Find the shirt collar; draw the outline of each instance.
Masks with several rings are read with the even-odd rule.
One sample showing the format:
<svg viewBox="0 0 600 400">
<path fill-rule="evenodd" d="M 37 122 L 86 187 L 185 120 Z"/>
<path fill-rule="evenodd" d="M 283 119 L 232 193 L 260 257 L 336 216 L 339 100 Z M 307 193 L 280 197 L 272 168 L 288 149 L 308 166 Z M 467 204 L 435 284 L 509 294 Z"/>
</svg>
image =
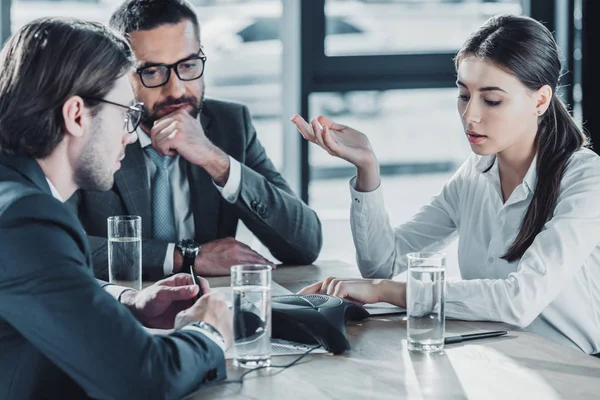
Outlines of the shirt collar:
<svg viewBox="0 0 600 400">
<path fill-rule="evenodd" d="M 525 187 L 532 193 L 534 192 L 535 186 L 537 183 L 537 154 L 536 154 L 533 159 L 529 168 L 524 178 L 523 182 Z"/>
<path fill-rule="evenodd" d="M 53 196 L 55 198 L 61 202 L 65 203 L 62 197 L 56 188 L 48 178 L 46 176 L 46 180 L 50 188 L 51 193 Z"/>
<path fill-rule="evenodd" d="M 152 143 L 150 138 L 148 134 L 140 127 L 142 126 L 138 126 L 136 133 L 137 133 L 139 142 L 141 147 L 144 148 L 148 146 Z"/>
<path fill-rule="evenodd" d="M 491 177 L 497 177 L 499 182 L 499 174 L 497 169 L 496 156 L 494 155 L 487 156 L 481 156 L 476 165 L 476 170 L 482 174 Z M 533 159 L 529 168 L 523 180 L 523 185 L 529 192 L 533 193 L 537 182 L 537 153 Z"/>
</svg>

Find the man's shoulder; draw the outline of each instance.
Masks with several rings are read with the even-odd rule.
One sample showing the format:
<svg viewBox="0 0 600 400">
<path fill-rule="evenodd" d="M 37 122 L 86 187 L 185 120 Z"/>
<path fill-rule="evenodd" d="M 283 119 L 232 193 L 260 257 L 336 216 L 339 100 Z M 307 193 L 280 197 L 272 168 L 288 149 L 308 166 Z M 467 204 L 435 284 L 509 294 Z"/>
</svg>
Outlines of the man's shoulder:
<svg viewBox="0 0 600 400">
<path fill-rule="evenodd" d="M 11 207 L 14 203 L 26 197 L 42 193 L 41 191 L 25 179 L 16 171 L 0 164 L 0 219 L 7 209 Z"/>
<path fill-rule="evenodd" d="M 25 220 L 35 220 L 41 223 L 53 221 L 70 225 L 74 222 L 72 212 L 62 203 L 49 194 L 43 192 L 26 186 L 19 188 L 12 186 L 10 192 L 0 195 L 0 226 L 6 224 L 12 224 L 18 221 Z M 0 190 L 6 189 L 2 185 L 0 181 Z"/>
<path fill-rule="evenodd" d="M 203 111 L 210 117 L 216 117 L 221 118 L 225 115 L 232 117 L 242 118 L 247 111 L 247 107 L 243 104 L 238 102 L 221 100 L 209 98 L 206 98 L 203 103 Z"/>
<path fill-rule="evenodd" d="M 44 192 L 17 173 L 14 173 L 8 169 L 0 166 L 0 225 L 7 224 L 13 224 L 17 221 L 24 219 L 29 219 L 33 218 L 40 221 L 47 220 L 63 221 L 68 224 L 72 223 L 72 216 L 68 208 L 50 194 Z"/>
</svg>

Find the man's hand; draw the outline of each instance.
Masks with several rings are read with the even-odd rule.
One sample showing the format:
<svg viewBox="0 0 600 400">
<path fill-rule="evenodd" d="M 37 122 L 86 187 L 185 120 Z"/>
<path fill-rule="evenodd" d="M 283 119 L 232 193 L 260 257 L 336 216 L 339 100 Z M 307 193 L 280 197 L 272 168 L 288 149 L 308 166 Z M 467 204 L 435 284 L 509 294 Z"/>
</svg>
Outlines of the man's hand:
<svg viewBox="0 0 600 400">
<path fill-rule="evenodd" d="M 232 313 L 229 309 L 222 293 L 209 293 L 204 295 L 193 304 L 190 308 L 180 312 L 177 315 L 175 321 L 175 329 L 179 329 L 194 322 L 203 321 L 213 326 L 222 336 L 225 342 L 226 348 L 229 349 L 233 342 L 233 317 Z"/>
<path fill-rule="evenodd" d="M 177 314 L 193 305 L 198 294 L 198 288 L 194 283 L 190 274 L 178 274 L 160 281 L 138 292 L 134 291 L 126 291 L 121 296 L 121 302 L 129 307 L 134 316 L 146 327 L 158 329 L 173 329 L 175 318 Z M 208 282 L 204 279 L 200 278 L 203 293 L 208 293 L 210 289 Z"/>
<path fill-rule="evenodd" d="M 232 237 L 227 237 L 202 244 L 200 252 L 195 260 L 194 268 L 197 274 L 201 276 L 225 276 L 230 275 L 230 267 L 234 265 L 243 264 L 265 264 L 270 265 L 275 268 L 274 264 L 253 250 L 247 245 L 236 240 Z M 183 259 L 176 251 L 174 257 L 174 269 L 180 272 Z"/>
<path fill-rule="evenodd" d="M 216 183 L 222 187 L 226 184 L 229 176 L 230 164 L 228 156 L 207 138 L 198 119 L 193 117 L 185 110 L 178 110 L 156 121 L 151 129 L 150 136 L 152 140 L 152 145 L 160 154 L 172 156 L 178 154 L 190 162 L 206 170 Z"/>
</svg>

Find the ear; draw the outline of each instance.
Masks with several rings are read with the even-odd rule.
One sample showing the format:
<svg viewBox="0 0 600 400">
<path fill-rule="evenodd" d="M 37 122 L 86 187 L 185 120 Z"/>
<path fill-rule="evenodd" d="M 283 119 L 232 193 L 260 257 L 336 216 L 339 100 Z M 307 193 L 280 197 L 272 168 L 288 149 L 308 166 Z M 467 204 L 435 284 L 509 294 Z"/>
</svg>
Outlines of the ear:
<svg viewBox="0 0 600 400">
<path fill-rule="evenodd" d="M 85 107 L 83 99 L 79 96 L 72 96 L 66 100 L 62 108 L 62 114 L 64 122 L 65 134 L 77 137 L 82 137 L 84 134 L 84 120 L 86 115 L 84 111 Z"/>
<path fill-rule="evenodd" d="M 534 97 L 536 100 L 536 108 L 535 112 L 538 117 L 544 114 L 550 105 L 551 100 L 552 98 L 553 92 L 552 88 L 548 85 L 544 85 L 539 89 L 535 93 Z"/>
</svg>

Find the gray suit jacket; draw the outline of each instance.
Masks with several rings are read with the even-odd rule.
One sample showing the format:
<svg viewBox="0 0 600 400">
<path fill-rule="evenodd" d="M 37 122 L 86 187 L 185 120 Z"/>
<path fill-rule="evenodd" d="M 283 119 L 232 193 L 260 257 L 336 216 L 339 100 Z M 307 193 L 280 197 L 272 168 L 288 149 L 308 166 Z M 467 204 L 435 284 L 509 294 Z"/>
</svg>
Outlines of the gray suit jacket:
<svg viewBox="0 0 600 400">
<path fill-rule="evenodd" d="M 186 166 L 190 186 L 191 208 L 194 217 L 195 233 L 194 239 L 200 243 L 235 235 L 239 218 L 247 226 L 278 260 L 285 264 L 310 264 L 318 257 L 322 244 L 321 225 L 317 214 L 297 197 L 281 175 L 277 172 L 258 139 L 247 108 L 239 104 L 206 99 L 200 118 L 206 135 L 213 143 L 242 164 L 241 190 L 238 199 L 233 205 L 225 201 L 215 187 L 209 174 L 204 170 L 180 158 L 180 162 Z M 128 146 L 121 168 L 115 175 L 115 184 L 112 190 L 105 192 L 84 191 L 76 193 L 68 202 L 78 209 L 79 217 L 90 239 L 96 277 L 107 279 L 107 217 L 114 215 L 132 214 L 142 216 L 143 256 L 143 269 L 144 279 L 159 279 L 164 276 L 163 267 L 168 243 L 152 239 L 151 196 L 143 151 L 137 142 Z"/>
<path fill-rule="evenodd" d="M 101 288 L 92 273 L 89 246 L 82 227 L 72 210 L 53 198 L 43 173 L 35 159 L 0 155 L 0 399 L 76 399 L 92 397 L 98 399 L 179 399 L 209 381 L 224 378 L 226 374 L 223 352 L 216 344 L 197 331 L 186 330 L 163 336 L 150 335 L 127 309 Z"/>
</svg>

